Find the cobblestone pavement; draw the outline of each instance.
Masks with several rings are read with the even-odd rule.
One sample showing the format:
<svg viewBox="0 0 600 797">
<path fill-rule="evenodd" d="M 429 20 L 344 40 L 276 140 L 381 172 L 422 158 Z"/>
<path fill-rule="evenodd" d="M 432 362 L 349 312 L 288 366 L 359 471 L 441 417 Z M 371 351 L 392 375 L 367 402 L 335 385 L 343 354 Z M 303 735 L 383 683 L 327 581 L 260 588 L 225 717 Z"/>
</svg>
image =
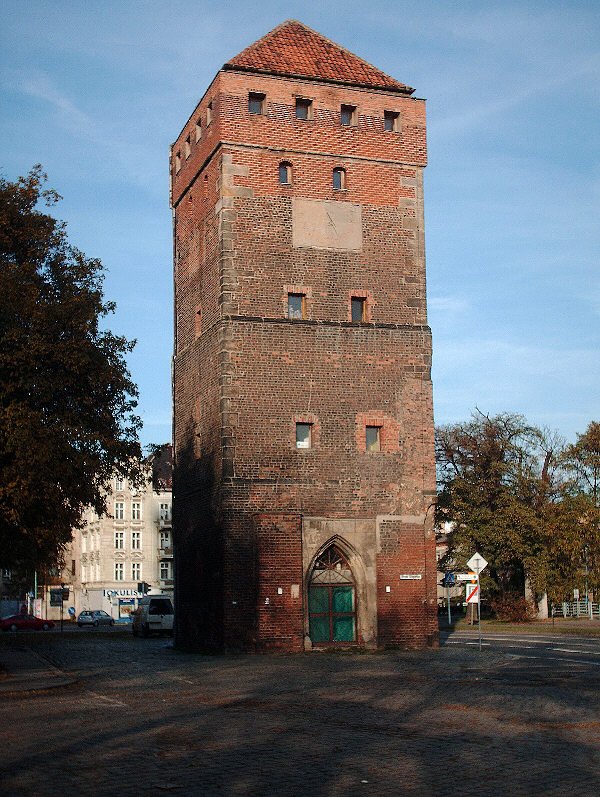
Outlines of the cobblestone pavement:
<svg viewBox="0 0 600 797">
<path fill-rule="evenodd" d="M 26 635 L 0 639 L 0 646 L 26 644 L 79 681 L 76 685 L 47 692 L 3 697 L 0 706 L 0 793 L 5 797 L 125 796 L 146 794 L 287 796 L 428 795 L 587 797 L 600 793 L 600 670 L 571 664 L 549 666 L 510 658 L 496 652 L 446 648 L 437 651 L 275 656 L 209 657 L 176 652 L 165 639 L 136 640 L 123 631 L 107 634 Z"/>
</svg>

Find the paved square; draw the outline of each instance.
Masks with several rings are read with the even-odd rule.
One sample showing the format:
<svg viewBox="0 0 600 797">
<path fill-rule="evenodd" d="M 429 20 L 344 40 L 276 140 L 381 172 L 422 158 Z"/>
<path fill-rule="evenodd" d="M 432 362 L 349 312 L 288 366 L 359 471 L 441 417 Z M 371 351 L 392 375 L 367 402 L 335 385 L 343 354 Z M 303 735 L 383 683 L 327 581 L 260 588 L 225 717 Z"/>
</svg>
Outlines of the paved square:
<svg viewBox="0 0 600 797">
<path fill-rule="evenodd" d="M 135 640 L 125 632 L 98 634 L 72 633 L 1 637 L 0 646 L 26 644 L 78 679 L 76 686 L 40 693 L 2 698 L 1 704 L 0 792 L 6 797 L 49 797 L 159 794 L 206 795 L 332 795 L 532 795 L 581 797 L 600 793 L 600 668 L 578 672 L 577 666 L 533 663 L 494 652 L 448 646 L 439 651 L 281 656 L 209 657 L 175 652 L 164 639 Z"/>
</svg>

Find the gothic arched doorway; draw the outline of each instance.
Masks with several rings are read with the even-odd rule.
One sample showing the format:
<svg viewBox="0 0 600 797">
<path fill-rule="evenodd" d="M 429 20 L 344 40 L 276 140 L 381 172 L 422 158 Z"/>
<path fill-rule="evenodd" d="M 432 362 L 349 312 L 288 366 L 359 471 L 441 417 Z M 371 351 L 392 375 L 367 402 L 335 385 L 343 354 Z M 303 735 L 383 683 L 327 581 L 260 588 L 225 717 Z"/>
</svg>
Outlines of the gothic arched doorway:
<svg viewBox="0 0 600 797">
<path fill-rule="evenodd" d="M 312 643 L 347 643 L 356 641 L 356 593 L 354 579 L 348 561 L 336 545 L 330 545 L 316 560 L 310 577 L 308 593 L 309 623 L 309 633 Z"/>
</svg>

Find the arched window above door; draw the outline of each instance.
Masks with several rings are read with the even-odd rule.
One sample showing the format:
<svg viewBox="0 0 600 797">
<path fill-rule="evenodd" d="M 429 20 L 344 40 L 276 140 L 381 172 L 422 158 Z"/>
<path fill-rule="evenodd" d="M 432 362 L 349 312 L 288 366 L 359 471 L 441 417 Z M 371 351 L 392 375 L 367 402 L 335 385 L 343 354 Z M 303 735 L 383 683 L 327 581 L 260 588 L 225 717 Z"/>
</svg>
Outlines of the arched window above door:
<svg viewBox="0 0 600 797">
<path fill-rule="evenodd" d="M 356 642 L 356 597 L 354 581 L 348 560 L 334 543 L 328 547 L 316 560 L 311 573 L 308 593 L 309 623 L 309 633 L 313 644 L 344 644 Z"/>
<path fill-rule="evenodd" d="M 354 583 L 351 570 L 348 562 L 337 546 L 331 545 L 319 556 L 315 563 L 311 577 L 311 583 L 321 583 L 325 584 L 340 583 Z"/>
</svg>

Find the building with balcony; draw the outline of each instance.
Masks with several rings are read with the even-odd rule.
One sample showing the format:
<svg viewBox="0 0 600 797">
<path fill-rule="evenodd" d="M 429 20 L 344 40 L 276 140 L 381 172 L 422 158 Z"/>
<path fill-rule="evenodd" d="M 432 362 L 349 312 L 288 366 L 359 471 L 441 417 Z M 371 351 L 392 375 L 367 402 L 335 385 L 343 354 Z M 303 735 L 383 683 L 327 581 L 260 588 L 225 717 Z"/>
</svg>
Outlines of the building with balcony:
<svg viewBox="0 0 600 797">
<path fill-rule="evenodd" d="M 72 544 L 65 555 L 65 566 L 60 579 L 71 591 L 68 607 L 72 607 L 76 614 L 85 609 L 104 609 L 116 620 L 126 621 L 143 593 L 139 586 L 144 582 L 150 585 L 150 593 L 173 593 L 174 585 L 171 515 L 171 485 L 172 455 L 171 446 L 167 445 L 147 460 L 147 483 L 141 489 L 119 477 L 113 478 L 111 491 L 107 496 L 107 514 L 101 517 L 91 509 L 87 510 L 82 528 L 75 530 Z M 49 596 L 44 596 L 46 604 L 42 609 L 48 617 L 58 616 L 59 609 L 50 606 Z"/>
</svg>

